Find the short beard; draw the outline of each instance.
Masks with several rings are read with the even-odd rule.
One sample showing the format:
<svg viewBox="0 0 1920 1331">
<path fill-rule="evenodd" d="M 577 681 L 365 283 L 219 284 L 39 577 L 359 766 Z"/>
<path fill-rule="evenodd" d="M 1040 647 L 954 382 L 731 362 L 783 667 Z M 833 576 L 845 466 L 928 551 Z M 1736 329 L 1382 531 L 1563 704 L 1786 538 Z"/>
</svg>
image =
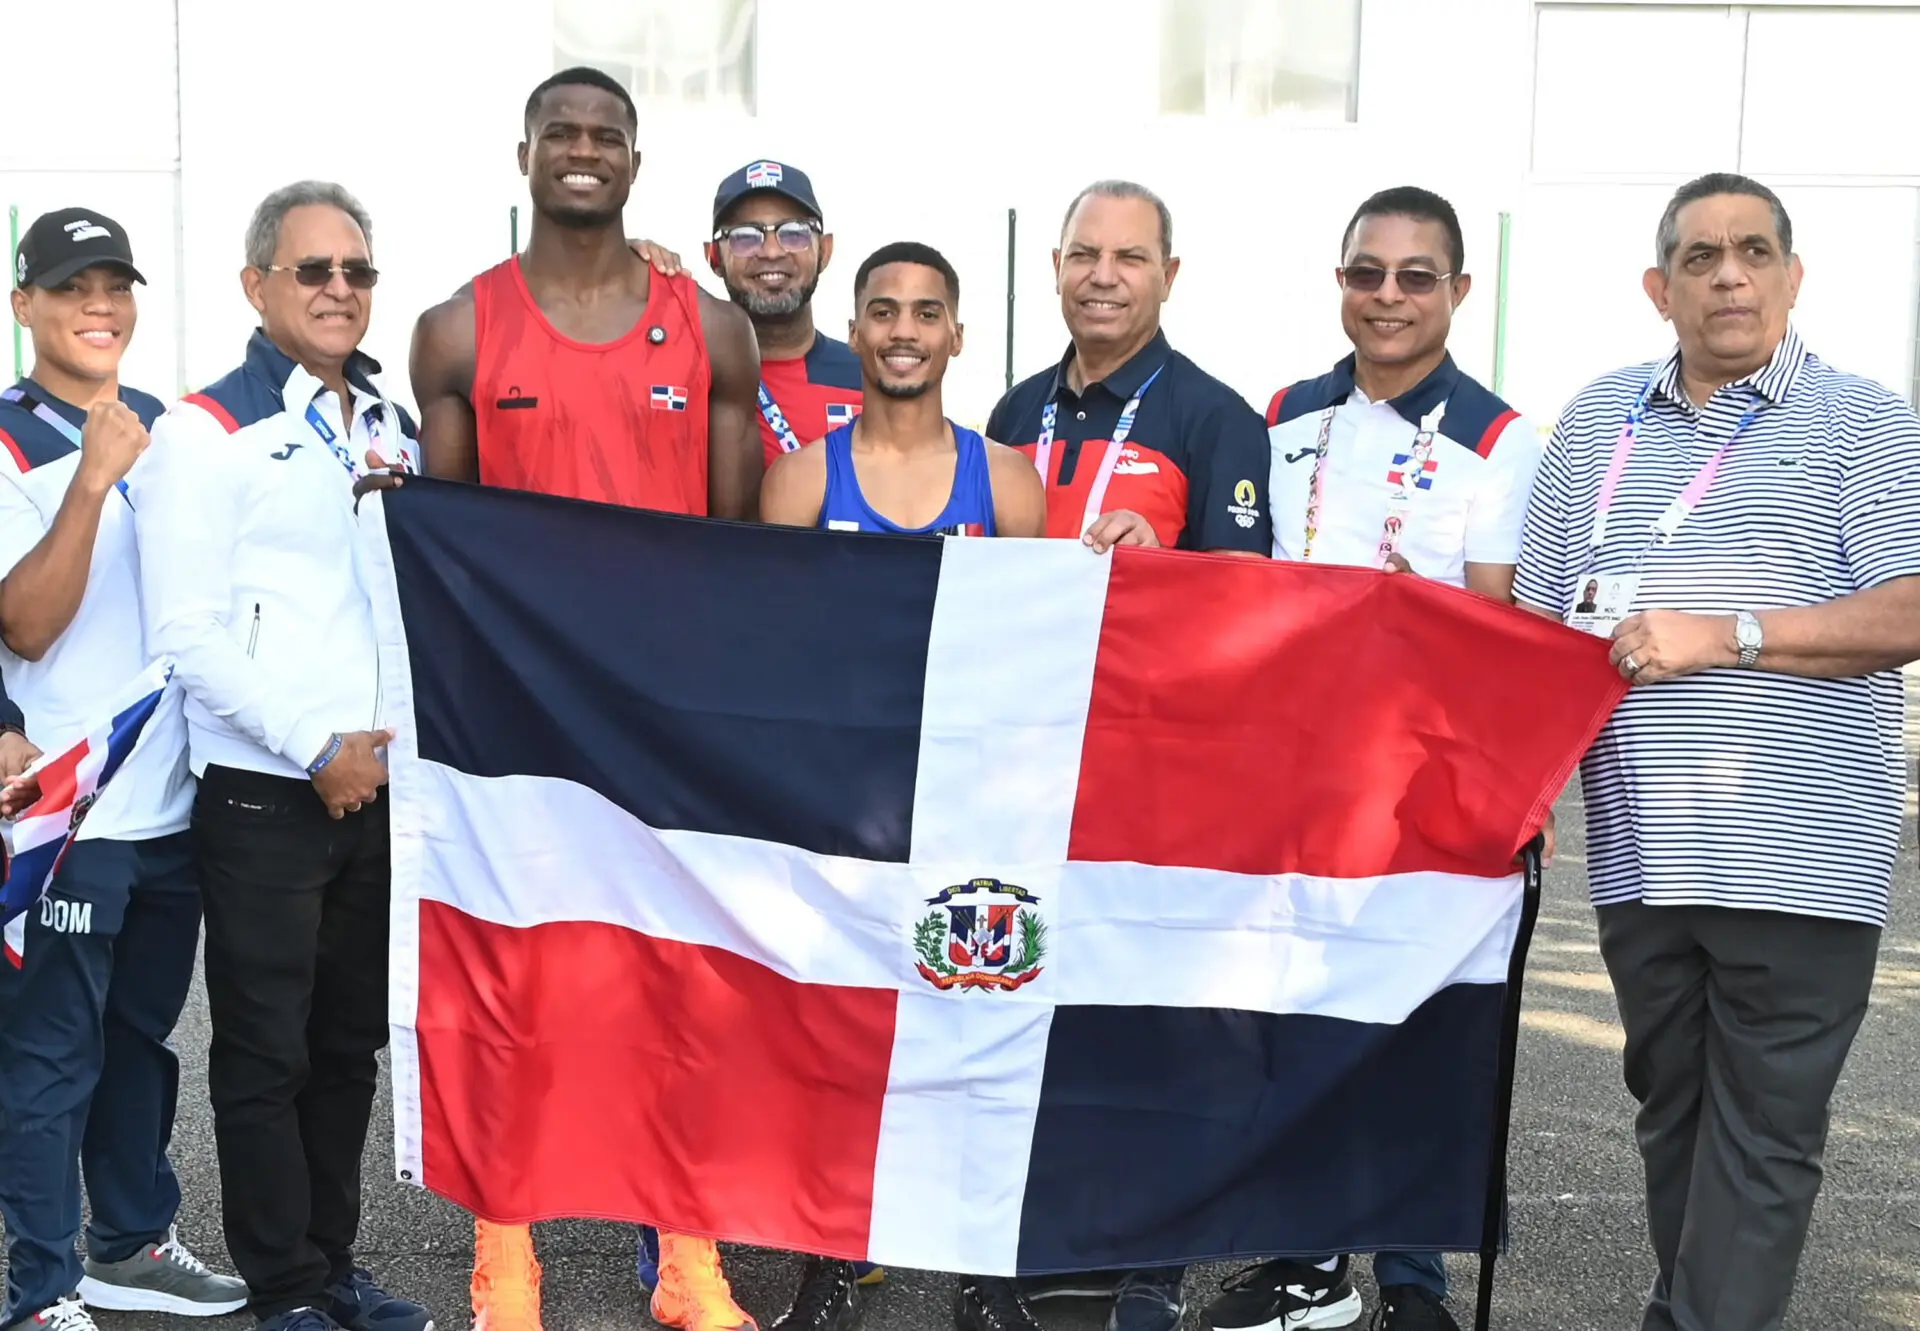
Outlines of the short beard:
<svg viewBox="0 0 1920 1331">
<path fill-rule="evenodd" d="M 923 396 L 937 385 L 931 380 L 905 384 L 890 384 L 882 380 L 876 382 L 874 386 L 881 395 L 896 400 L 910 400 Z"/>
<path fill-rule="evenodd" d="M 817 275 L 812 282 L 777 293 L 764 293 L 745 286 L 737 286 L 731 282 L 725 283 L 731 300 L 745 309 L 752 318 L 790 318 L 807 306 L 815 293 L 819 280 Z"/>
</svg>

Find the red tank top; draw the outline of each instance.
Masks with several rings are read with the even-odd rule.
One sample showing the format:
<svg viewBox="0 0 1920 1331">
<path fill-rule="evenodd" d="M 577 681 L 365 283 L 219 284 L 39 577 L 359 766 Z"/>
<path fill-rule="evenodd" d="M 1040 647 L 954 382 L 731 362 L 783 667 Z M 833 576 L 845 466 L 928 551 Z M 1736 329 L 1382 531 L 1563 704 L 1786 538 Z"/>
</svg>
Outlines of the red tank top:
<svg viewBox="0 0 1920 1331">
<path fill-rule="evenodd" d="M 575 342 L 555 329 L 536 304 L 514 257 L 474 278 L 476 357 L 472 398 L 477 422 L 480 480 L 485 484 L 692 515 L 708 513 L 708 412 L 711 371 L 697 304 L 697 287 L 686 273 L 670 279 L 653 272 L 646 311 L 628 334 L 608 343 Z"/>
</svg>

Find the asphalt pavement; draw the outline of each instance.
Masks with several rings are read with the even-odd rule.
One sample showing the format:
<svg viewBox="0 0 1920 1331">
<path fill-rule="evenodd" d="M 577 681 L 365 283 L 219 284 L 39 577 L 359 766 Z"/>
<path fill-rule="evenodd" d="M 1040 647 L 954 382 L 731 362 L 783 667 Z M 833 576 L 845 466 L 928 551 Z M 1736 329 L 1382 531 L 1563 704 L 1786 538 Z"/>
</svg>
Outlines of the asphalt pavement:
<svg viewBox="0 0 1920 1331">
<path fill-rule="evenodd" d="M 1617 1073 L 1622 1035 L 1585 900 L 1583 823 L 1577 787 L 1560 803 L 1561 855 L 1547 877 L 1543 909 L 1531 952 L 1516 1080 L 1511 1166 L 1512 1252 L 1498 1263 L 1493 1325 L 1508 1331 L 1632 1331 L 1653 1266 L 1645 1238 L 1640 1176 L 1630 1129 L 1631 1104 Z M 1920 886 L 1911 803 L 1874 996 L 1835 1101 L 1824 1185 L 1802 1267 L 1788 1331 L 1909 1331 L 1920 1326 Z M 465 1331 L 472 1222 L 458 1209 L 393 1178 L 391 1124 L 383 1087 L 366 1158 L 362 1253 L 382 1282 L 429 1305 L 443 1331 Z M 633 1228 L 595 1222 L 558 1222 L 535 1229 L 545 1269 L 545 1326 L 551 1331 L 598 1331 L 652 1326 L 633 1278 Z M 228 1270 L 218 1217 L 218 1178 L 204 1076 L 209 1026 L 199 986 L 175 1038 L 185 1066 L 173 1157 L 185 1191 L 181 1235 L 207 1262 Z M 897 1270 L 869 1299 L 866 1326 L 873 1331 L 941 1331 L 951 1325 L 949 1279 L 936 1274 Z M 741 1250 L 728 1259 L 737 1296 L 765 1327 L 784 1306 L 795 1280 L 797 1258 Z M 1104 1315 L 1096 1306 L 1048 1303 L 1039 1312 L 1049 1331 L 1098 1331 Z M 1468 1327 L 1477 1261 L 1453 1257 L 1455 1315 Z M 102 1313 L 101 1331 L 158 1331 L 168 1319 Z M 1210 1266 L 1193 1272 L 1188 1289 L 1196 1311 L 1228 1272 Z M 1920 749 L 1920 701 L 1910 698 L 1910 749 Z M 206 1323 L 210 1331 L 245 1331 L 247 1318 Z M 1365 1262 L 1356 1262 L 1371 1316 L 1374 1297 Z"/>
</svg>

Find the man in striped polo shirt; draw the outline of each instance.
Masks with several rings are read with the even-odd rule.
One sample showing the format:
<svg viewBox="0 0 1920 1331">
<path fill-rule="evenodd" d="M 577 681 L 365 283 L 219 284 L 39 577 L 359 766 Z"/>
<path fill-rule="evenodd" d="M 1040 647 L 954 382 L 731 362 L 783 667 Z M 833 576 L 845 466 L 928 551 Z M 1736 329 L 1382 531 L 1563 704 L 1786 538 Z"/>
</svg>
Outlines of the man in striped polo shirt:
<svg viewBox="0 0 1920 1331">
<path fill-rule="evenodd" d="M 1649 1229 L 1659 1268 L 1642 1321 L 1644 1331 L 1767 1331 L 1782 1324 L 1820 1179 L 1829 1100 L 1867 1004 L 1905 805 L 1900 668 L 1920 653 L 1920 420 L 1888 389 L 1822 363 L 1788 324 L 1802 274 L 1785 208 L 1768 188 L 1741 176 L 1715 173 L 1680 188 L 1662 216 L 1644 289 L 1677 333 L 1678 349 L 1660 361 L 1609 373 L 1581 392 L 1563 413 L 1544 460 L 1525 529 L 1515 594 L 1526 607 L 1612 638 L 1611 659 L 1635 685 L 1583 762 L 1593 901 L 1626 1035 L 1625 1082 L 1640 1104 L 1635 1130 L 1646 1170 Z"/>
</svg>

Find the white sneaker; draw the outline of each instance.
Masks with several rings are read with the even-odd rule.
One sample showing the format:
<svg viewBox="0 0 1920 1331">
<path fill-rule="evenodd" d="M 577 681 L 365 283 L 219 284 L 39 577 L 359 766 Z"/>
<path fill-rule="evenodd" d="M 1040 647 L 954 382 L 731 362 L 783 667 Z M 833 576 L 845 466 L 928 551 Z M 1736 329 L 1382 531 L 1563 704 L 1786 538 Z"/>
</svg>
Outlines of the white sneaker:
<svg viewBox="0 0 1920 1331">
<path fill-rule="evenodd" d="M 15 1325 L 23 1331 L 99 1331 L 97 1326 L 78 1296 L 69 1296 Z"/>
</svg>

